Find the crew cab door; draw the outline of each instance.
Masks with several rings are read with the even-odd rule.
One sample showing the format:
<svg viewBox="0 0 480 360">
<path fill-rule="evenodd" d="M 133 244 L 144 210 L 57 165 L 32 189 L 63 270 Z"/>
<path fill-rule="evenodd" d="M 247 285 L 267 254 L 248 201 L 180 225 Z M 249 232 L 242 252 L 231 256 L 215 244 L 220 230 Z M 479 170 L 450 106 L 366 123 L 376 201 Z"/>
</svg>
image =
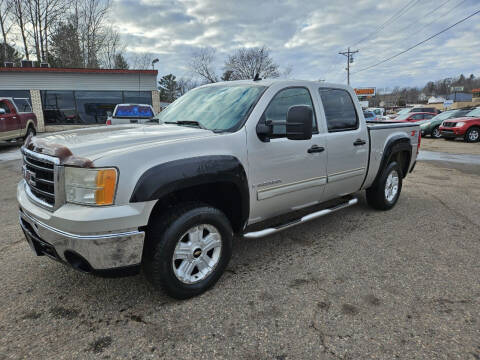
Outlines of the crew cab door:
<svg viewBox="0 0 480 360">
<path fill-rule="evenodd" d="M 9 101 L 5 100 L 0 100 L 0 109 L 4 109 L 0 111 L 0 139 L 3 140 L 12 139 L 20 136 L 19 120 L 14 107 Z"/>
<path fill-rule="evenodd" d="M 273 90 L 257 123 L 263 124 L 269 120 L 277 122 L 286 121 L 287 112 L 290 107 L 296 105 L 307 105 L 313 108 L 313 134 L 310 140 L 290 140 L 286 138 L 286 125 L 273 125 L 273 134 L 268 141 L 263 140 L 258 136 L 254 126 L 248 133 L 247 142 L 251 192 L 251 207 L 250 222 L 256 222 L 270 217 L 318 203 L 322 199 L 326 177 L 326 157 L 324 136 L 318 134 L 318 130 L 315 107 L 313 103 L 310 89 L 302 86 Z"/>
<path fill-rule="evenodd" d="M 325 200 L 353 193 L 359 190 L 363 182 L 367 168 L 369 149 L 369 139 L 365 121 L 360 118 L 361 109 L 355 105 L 352 96 L 355 96 L 346 89 L 332 88 L 319 88 L 318 90 L 323 108 L 323 113 L 326 123 L 326 146 L 328 159 L 327 162 L 327 183 L 325 191 Z"/>
</svg>

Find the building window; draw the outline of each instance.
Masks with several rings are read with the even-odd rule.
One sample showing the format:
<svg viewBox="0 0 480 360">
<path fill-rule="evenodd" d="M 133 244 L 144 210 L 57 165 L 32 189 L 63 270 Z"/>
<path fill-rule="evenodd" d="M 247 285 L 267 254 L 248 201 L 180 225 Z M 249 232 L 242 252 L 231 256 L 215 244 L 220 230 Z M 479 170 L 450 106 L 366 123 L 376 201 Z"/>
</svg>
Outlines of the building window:
<svg viewBox="0 0 480 360">
<path fill-rule="evenodd" d="M 152 105 L 152 93 L 149 91 L 124 91 L 123 94 L 123 103 L 136 104 L 147 104 Z"/>
<path fill-rule="evenodd" d="M 104 124 L 108 116 L 108 113 L 112 113 L 116 105 L 122 103 L 127 103 L 152 104 L 152 93 L 148 91 L 53 91 L 50 90 L 46 91 L 41 91 L 41 95 L 44 115 L 45 123 L 50 125 L 59 124 Z"/>
<path fill-rule="evenodd" d="M 4 97 L 11 98 L 12 98 L 19 112 L 31 112 L 31 98 L 30 91 L 28 90 L 0 90 L 0 98 Z"/>
<path fill-rule="evenodd" d="M 74 124 L 78 123 L 78 120 L 75 102 L 74 93 L 73 91 L 41 91 L 41 97 L 45 123 L 48 124 Z"/>
</svg>

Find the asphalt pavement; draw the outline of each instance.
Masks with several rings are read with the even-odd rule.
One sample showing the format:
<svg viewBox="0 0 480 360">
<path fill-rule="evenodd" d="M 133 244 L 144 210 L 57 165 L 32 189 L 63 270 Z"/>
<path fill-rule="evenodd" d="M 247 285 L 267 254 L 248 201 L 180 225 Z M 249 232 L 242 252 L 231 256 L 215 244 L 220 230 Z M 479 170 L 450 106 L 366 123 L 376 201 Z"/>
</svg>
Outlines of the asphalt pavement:
<svg viewBox="0 0 480 360">
<path fill-rule="evenodd" d="M 480 359 L 480 166 L 472 162 L 456 163 L 440 159 L 419 161 L 414 172 L 407 177 L 398 205 L 389 212 L 374 211 L 367 206 L 363 194 L 359 194 L 359 204 L 326 217 L 266 238 L 253 240 L 236 239 L 232 259 L 226 272 L 214 288 L 201 296 L 185 301 L 173 300 L 151 287 L 141 275 L 123 278 L 102 278 L 82 274 L 43 257 L 34 256 L 24 239 L 18 224 L 15 190 L 20 176 L 20 160 L 2 158 L 8 152 L 16 153 L 15 148 L 0 149 L 0 275 L 0 359 L 315 359 Z M 422 149 L 469 155 L 479 154 L 480 144 L 449 143 L 442 148 L 443 141 L 423 139 Z"/>
</svg>

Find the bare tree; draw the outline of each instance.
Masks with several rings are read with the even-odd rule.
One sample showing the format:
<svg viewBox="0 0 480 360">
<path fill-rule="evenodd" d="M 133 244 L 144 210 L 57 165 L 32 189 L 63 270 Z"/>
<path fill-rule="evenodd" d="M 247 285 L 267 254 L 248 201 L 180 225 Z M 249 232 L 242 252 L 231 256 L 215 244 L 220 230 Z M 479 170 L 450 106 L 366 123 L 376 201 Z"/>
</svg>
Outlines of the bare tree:
<svg viewBox="0 0 480 360">
<path fill-rule="evenodd" d="M 9 16 L 11 11 L 12 5 L 11 1 L 5 0 L 0 0 L 0 28 L 2 33 L 3 43 L 4 44 L 3 49 L 3 58 L 7 60 L 7 36 L 13 24 L 9 21 L 10 17 Z"/>
<path fill-rule="evenodd" d="M 29 61 L 29 51 L 27 39 L 26 24 L 27 26 L 28 20 L 26 15 L 27 9 L 26 11 L 26 6 L 28 2 L 27 0 L 12 0 L 12 6 L 11 8 L 14 21 L 21 35 L 23 43 L 24 49 L 25 58 Z"/>
<path fill-rule="evenodd" d="M 177 82 L 178 89 L 179 95 L 180 96 L 184 95 L 184 94 L 192 89 L 197 87 L 200 86 L 200 83 L 190 78 L 179 78 Z"/>
<path fill-rule="evenodd" d="M 103 68 L 115 68 L 115 64 L 119 59 L 119 55 L 123 57 L 122 53 L 123 54 L 125 50 L 125 45 L 121 41 L 119 33 L 111 27 L 107 27 L 103 32 L 102 37 L 102 45 L 99 51 L 100 62 Z"/>
<path fill-rule="evenodd" d="M 231 73 L 230 80 L 254 79 L 257 74 L 262 78 L 275 78 L 280 76 L 279 67 L 271 58 L 269 49 L 264 46 L 263 47 L 249 48 L 241 48 L 236 50 L 233 55 L 228 56 L 224 66 L 226 71 L 230 71 Z"/>
<path fill-rule="evenodd" d="M 199 76 L 204 80 L 209 83 L 213 83 L 218 81 L 218 77 L 216 73 L 214 68 L 214 64 L 216 53 L 215 49 L 211 48 L 202 48 L 194 53 L 191 61 L 189 65 L 191 71 L 195 74 Z"/>
<path fill-rule="evenodd" d="M 84 61 L 84 67 L 89 68 L 95 68 L 99 66 L 99 51 L 104 44 L 105 36 L 104 30 L 106 17 L 111 5 L 110 0 L 76 0 L 73 13 L 74 18 L 77 25 L 78 33 Z"/>
<path fill-rule="evenodd" d="M 154 54 L 150 53 L 137 53 L 130 57 L 130 64 L 132 69 L 150 69 L 152 66 L 152 62 L 155 57 Z"/>
</svg>

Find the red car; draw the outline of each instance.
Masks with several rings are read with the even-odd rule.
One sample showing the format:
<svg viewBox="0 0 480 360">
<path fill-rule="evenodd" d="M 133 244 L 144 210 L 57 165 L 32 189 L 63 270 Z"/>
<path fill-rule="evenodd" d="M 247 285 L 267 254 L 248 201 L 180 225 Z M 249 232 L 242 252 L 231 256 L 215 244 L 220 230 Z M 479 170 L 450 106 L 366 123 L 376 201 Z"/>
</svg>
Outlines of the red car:
<svg viewBox="0 0 480 360">
<path fill-rule="evenodd" d="M 469 112 L 463 117 L 453 119 L 445 120 L 439 128 L 442 136 L 447 140 L 451 140 L 457 138 L 463 138 L 467 142 L 476 142 L 480 141 L 480 107 L 477 107 Z"/>
<path fill-rule="evenodd" d="M 397 122 L 415 122 L 424 120 L 428 120 L 434 117 L 436 114 L 429 112 L 417 112 L 413 113 L 407 113 L 400 115 L 390 121 Z"/>
<path fill-rule="evenodd" d="M 37 127 L 37 119 L 35 115 L 32 111 L 30 103 L 28 99 L 22 99 L 18 98 L 14 99 L 10 98 L 0 98 L 0 141 L 24 138 L 28 137 L 30 134 L 35 135 Z"/>
</svg>

